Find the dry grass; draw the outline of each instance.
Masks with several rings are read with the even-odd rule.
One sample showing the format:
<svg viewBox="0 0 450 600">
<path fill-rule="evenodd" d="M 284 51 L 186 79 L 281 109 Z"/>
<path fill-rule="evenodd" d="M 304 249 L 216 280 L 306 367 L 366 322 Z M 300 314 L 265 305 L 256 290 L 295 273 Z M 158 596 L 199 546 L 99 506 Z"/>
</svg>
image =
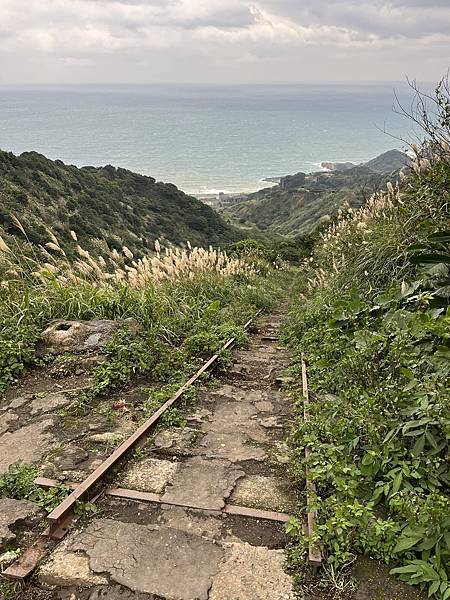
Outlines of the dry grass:
<svg viewBox="0 0 450 600">
<path fill-rule="evenodd" d="M 143 288 L 149 285 L 157 285 L 165 281 L 174 281 L 185 278 L 194 279 L 196 275 L 211 274 L 226 278 L 241 275 L 253 276 L 257 274 L 258 270 L 255 265 L 241 259 L 231 258 L 220 249 L 192 247 L 188 241 L 186 249 L 168 247 L 162 248 L 158 239 L 155 243 L 155 252 L 141 258 L 135 258 L 131 250 L 124 245 L 121 254 L 114 249 L 106 256 L 92 256 L 88 251 L 77 245 L 78 258 L 72 262 L 68 259 L 56 236 L 49 231 L 50 241 L 37 252 L 28 255 L 9 248 L 5 241 L 0 236 L 0 259 L 4 273 L 15 279 L 33 278 L 43 284 L 51 280 L 62 286 L 87 283 L 97 287 L 105 287 L 117 285 L 126 285 L 136 289 Z M 76 232 L 71 232 L 72 238 L 76 241 Z"/>
</svg>

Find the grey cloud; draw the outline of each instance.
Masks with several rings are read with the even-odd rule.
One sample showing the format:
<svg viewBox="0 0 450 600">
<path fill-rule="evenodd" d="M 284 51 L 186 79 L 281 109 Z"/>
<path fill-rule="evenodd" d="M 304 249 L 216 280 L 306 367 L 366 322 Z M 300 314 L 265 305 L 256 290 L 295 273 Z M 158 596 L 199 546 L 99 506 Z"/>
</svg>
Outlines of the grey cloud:
<svg viewBox="0 0 450 600">
<path fill-rule="evenodd" d="M 422 0 L 262 0 L 51 0 L 0 0 L 0 61 L 7 66 L 0 74 L 0 81 L 47 78 L 53 72 L 55 80 L 101 81 L 103 77 L 113 81 L 182 80 L 209 80 L 231 77 L 246 80 L 265 80 L 321 78 L 330 79 L 343 76 L 347 79 L 402 78 L 406 72 L 419 78 L 424 74 L 434 79 L 447 69 L 450 55 L 450 0 L 429 0 L 425 6 Z"/>
</svg>

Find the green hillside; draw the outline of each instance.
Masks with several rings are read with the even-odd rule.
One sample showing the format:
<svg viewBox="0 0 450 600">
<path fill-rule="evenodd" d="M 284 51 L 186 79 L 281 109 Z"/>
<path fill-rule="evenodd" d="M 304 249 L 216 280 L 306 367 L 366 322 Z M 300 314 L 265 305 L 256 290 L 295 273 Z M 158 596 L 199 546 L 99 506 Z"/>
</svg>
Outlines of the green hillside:
<svg viewBox="0 0 450 600">
<path fill-rule="evenodd" d="M 389 180 L 393 171 L 392 156 L 396 159 L 395 168 L 399 165 L 398 155 L 407 156 L 399 152 L 394 154 L 386 153 L 364 165 L 339 170 L 307 174 L 301 173 L 281 178 L 279 185 L 256 192 L 240 203 L 229 207 L 224 213 L 233 223 L 247 227 L 253 226 L 265 231 L 292 237 L 309 232 L 323 220 L 336 214 L 340 206 L 344 203 L 352 208 L 358 208 L 365 204 L 368 198 Z M 381 167 L 385 172 L 380 172 Z"/>
<path fill-rule="evenodd" d="M 194 245 L 218 245 L 234 241 L 242 237 L 213 210 L 198 200 L 185 194 L 172 184 L 157 182 L 152 178 L 111 166 L 78 168 L 72 165 L 66 165 L 59 160 L 53 161 L 35 152 L 27 152 L 17 156 L 0 150 L 0 234 L 13 235 L 20 233 L 12 215 L 18 218 L 25 228 L 30 241 L 34 244 L 44 244 L 50 240 L 46 227 L 51 229 L 66 249 L 74 245 L 69 230 L 75 231 L 82 246 L 88 250 L 105 249 L 105 243 L 111 248 L 121 249 L 125 245 L 139 255 L 158 238 L 163 238 L 175 244 L 181 244 L 188 240 Z"/>
</svg>

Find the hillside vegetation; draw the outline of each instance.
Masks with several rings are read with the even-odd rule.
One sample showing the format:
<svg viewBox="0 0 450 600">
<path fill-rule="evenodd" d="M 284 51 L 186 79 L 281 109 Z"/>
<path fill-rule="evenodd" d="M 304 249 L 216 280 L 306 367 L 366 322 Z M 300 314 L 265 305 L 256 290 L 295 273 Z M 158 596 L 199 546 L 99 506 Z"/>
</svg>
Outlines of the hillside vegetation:
<svg viewBox="0 0 450 600">
<path fill-rule="evenodd" d="M 213 210 L 195 198 L 188 196 L 171 184 L 157 182 L 152 178 L 111 166 L 79 168 L 49 159 L 35 152 L 26 152 L 18 156 L 0 150 L 0 231 L 7 240 L 9 235 L 23 237 L 13 215 L 25 226 L 29 240 L 35 245 L 48 243 L 48 227 L 59 238 L 68 254 L 74 255 L 75 249 L 69 230 L 75 231 L 81 243 L 86 249 L 99 252 L 114 248 L 119 251 L 124 246 L 141 255 L 160 237 L 178 245 L 189 239 L 192 244 L 205 246 L 225 244 L 243 237 L 230 226 Z"/>
<path fill-rule="evenodd" d="M 391 565 L 392 573 L 412 585 L 425 589 L 432 598 L 450 599 L 450 501 L 449 497 L 450 379 L 450 257 L 449 204 L 450 200 L 449 105 L 447 100 L 436 127 L 442 134 L 436 154 L 427 149 L 428 160 L 418 157 L 412 173 L 395 186 L 389 183 L 386 191 L 375 194 L 362 209 L 342 211 L 335 223 L 321 235 L 309 259 L 302 264 L 285 337 L 297 355 L 293 373 L 300 377 L 300 352 L 305 352 L 313 397 L 309 422 L 304 422 L 302 399 L 298 390 L 298 420 L 293 432 L 294 469 L 301 481 L 304 471 L 304 449 L 309 447 L 308 469 L 318 491 L 314 501 L 318 522 L 315 534 L 325 556 L 328 579 L 336 589 L 344 589 L 341 572 L 361 553 Z M 294 521 L 290 526 L 300 545 L 291 552 L 291 563 L 301 569 L 306 545 L 299 522 Z"/>
<path fill-rule="evenodd" d="M 363 165 L 352 166 L 332 171 L 307 174 L 301 173 L 281 178 L 280 184 L 249 195 L 247 199 L 224 210 L 224 214 L 239 226 L 256 227 L 264 231 L 292 237 L 308 233 L 324 221 L 335 215 L 340 206 L 344 203 L 352 208 L 359 208 L 367 201 L 371 194 L 379 189 L 388 180 L 396 180 L 392 175 L 400 163 L 399 155 L 407 159 L 405 154 L 388 152 Z"/>
</svg>

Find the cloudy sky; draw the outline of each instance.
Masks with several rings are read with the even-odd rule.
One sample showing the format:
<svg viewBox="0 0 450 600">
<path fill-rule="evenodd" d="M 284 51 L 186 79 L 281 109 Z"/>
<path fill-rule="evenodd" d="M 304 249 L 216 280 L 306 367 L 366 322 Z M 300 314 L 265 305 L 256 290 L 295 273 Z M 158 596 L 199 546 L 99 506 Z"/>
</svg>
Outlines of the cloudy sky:
<svg viewBox="0 0 450 600">
<path fill-rule="evenodd" d="M 403 80 L 405 75 L 424 81 L 434 81 L 445 73 L 450 65 L 450 0 L 31 0 L 0 0 L 0 83 L 213 82 L 279 82 L 353 80 Z"/>
</svg>

